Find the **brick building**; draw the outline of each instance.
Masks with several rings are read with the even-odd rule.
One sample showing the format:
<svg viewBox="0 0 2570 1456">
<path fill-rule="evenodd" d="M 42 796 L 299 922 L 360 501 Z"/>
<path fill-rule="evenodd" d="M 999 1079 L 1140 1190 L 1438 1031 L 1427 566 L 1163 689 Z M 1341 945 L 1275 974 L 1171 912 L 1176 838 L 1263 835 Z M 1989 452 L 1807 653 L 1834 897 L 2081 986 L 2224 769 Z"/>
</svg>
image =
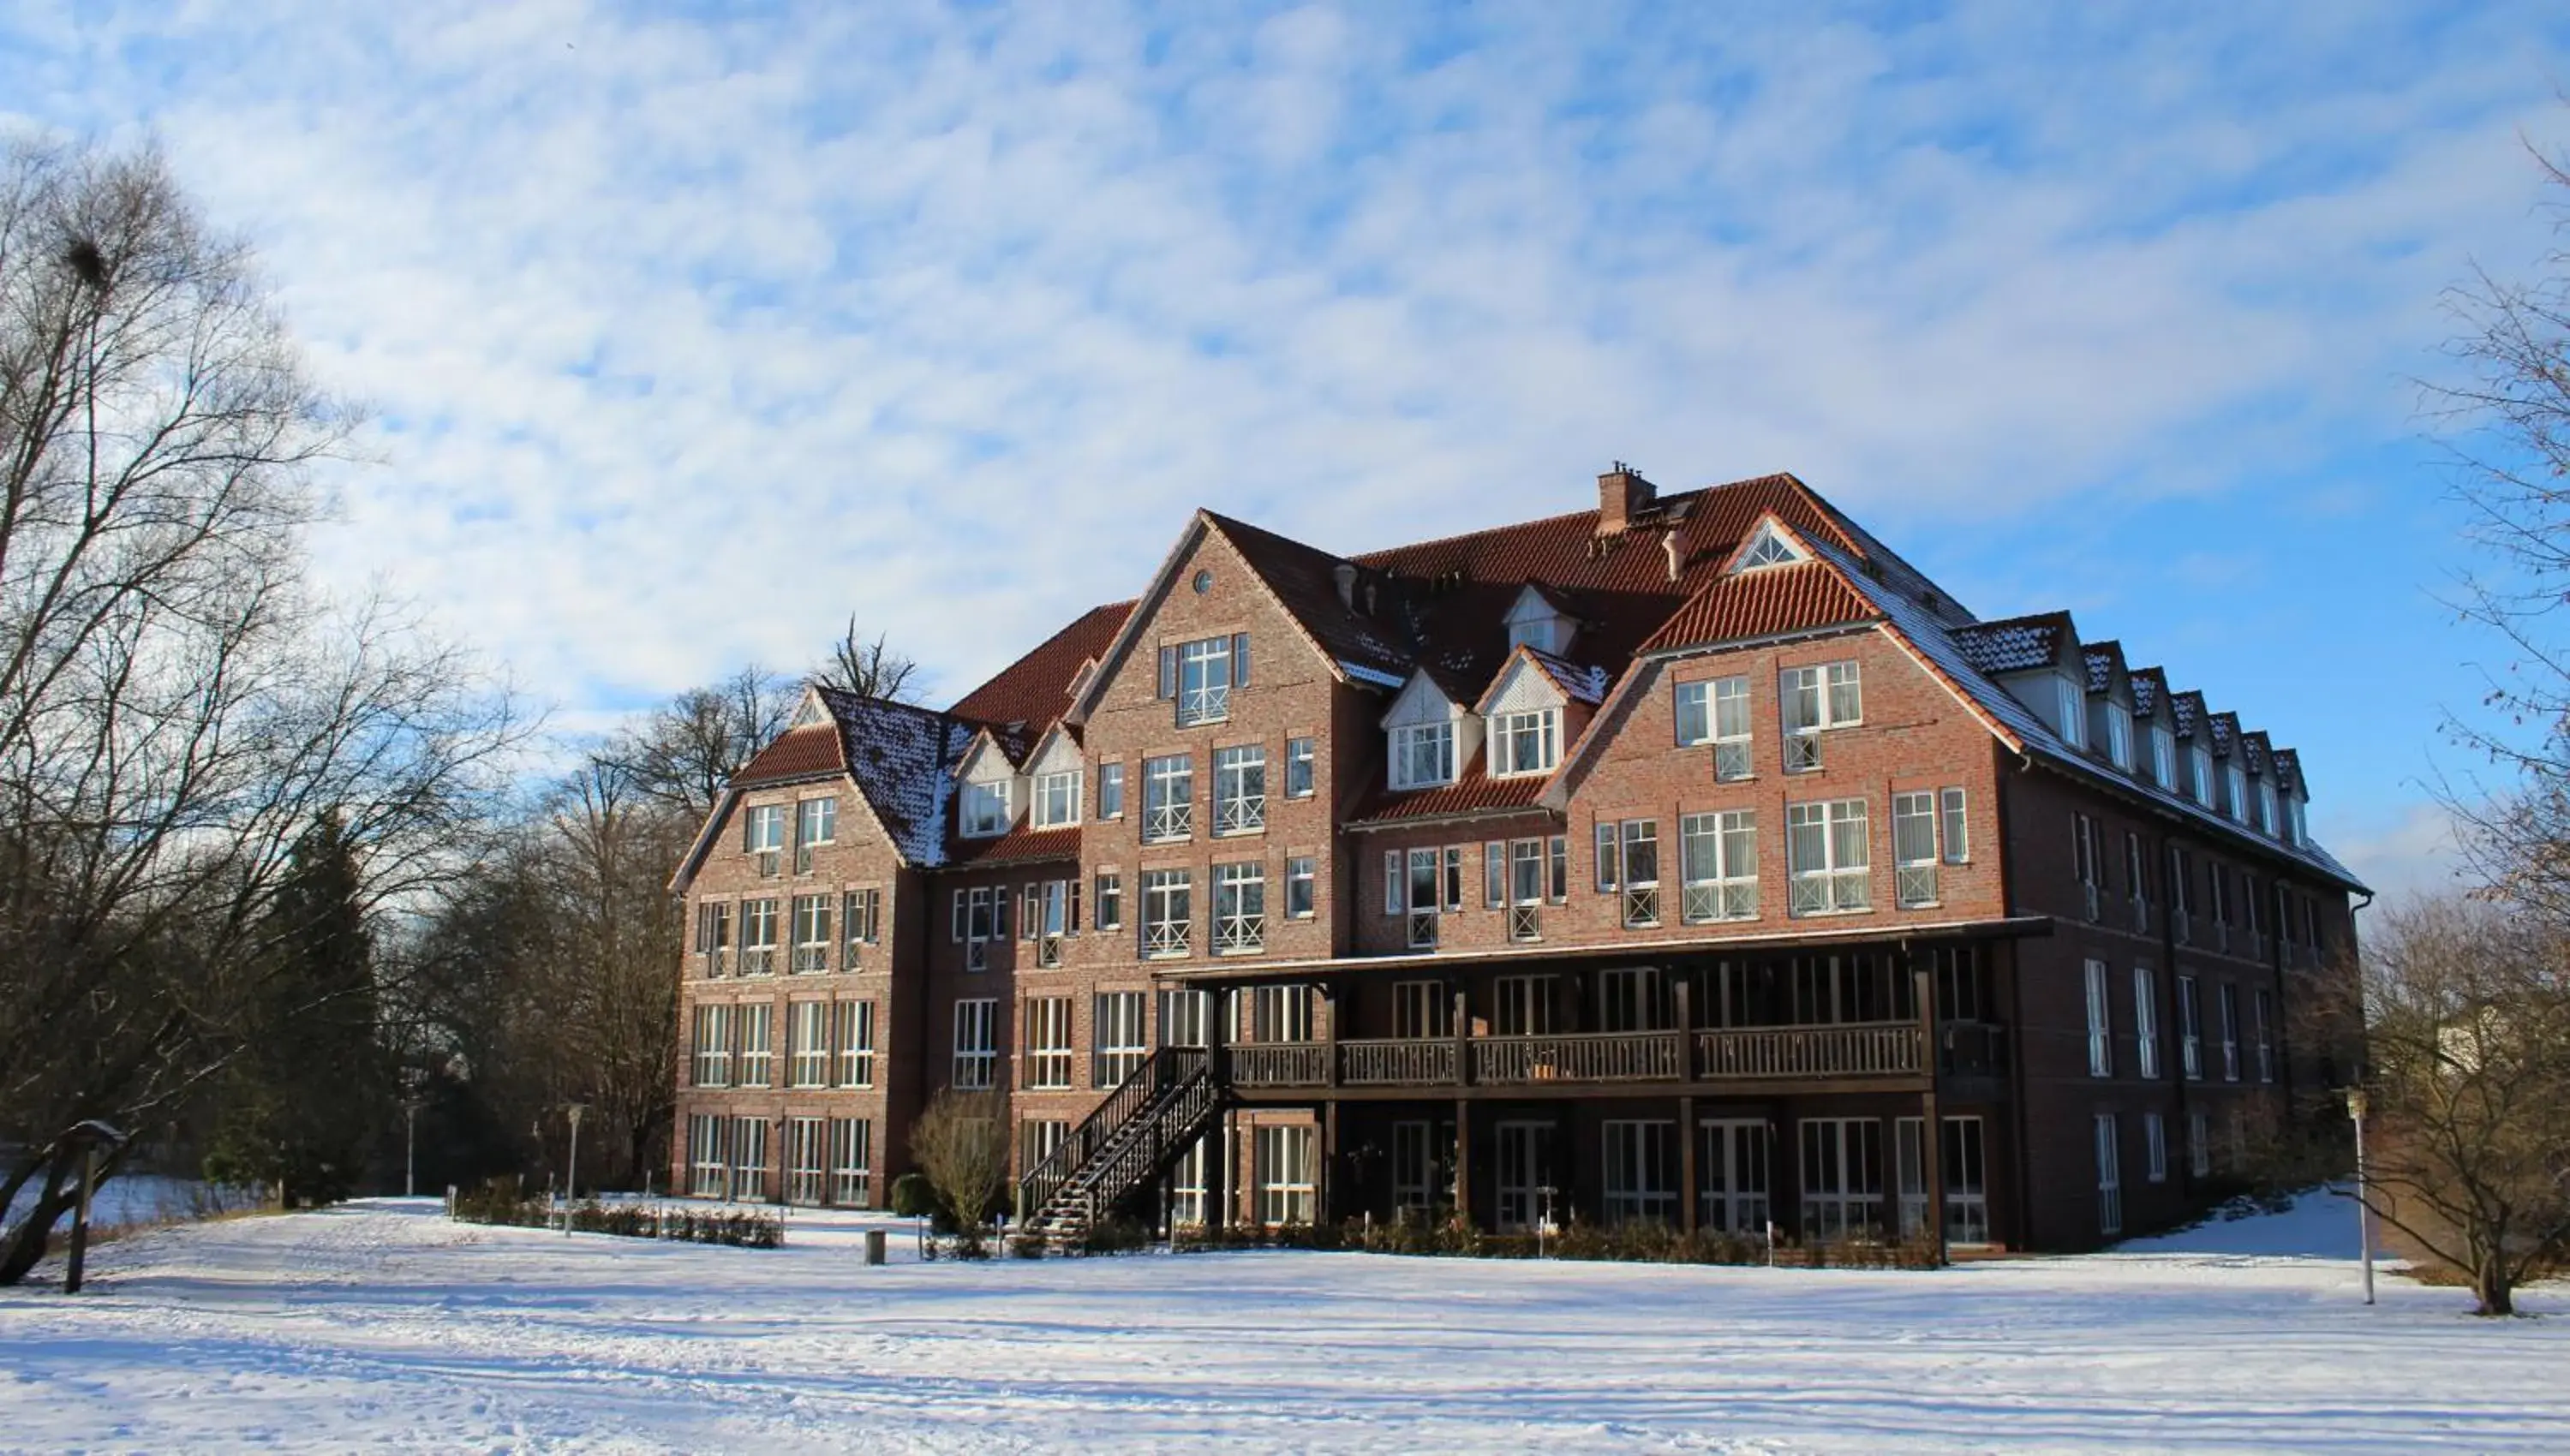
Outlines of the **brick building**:
<svg viewBox="0 0 2570 1456">
<path fill-rule="evenodd" d="M 2346 963 L 2356 882 L 2309 837 L 2298 758 L 2057 613 L 1982 621 L 1796 479 L 1780 475 L 1666 497 L 1620 466 L 1578 513 L 1346 558 L 1199 511 L 1135 601 L 1094 608 L 944 712 L 811 690 L 795 723 L 730 785 L 677 877 L 695 932 L 683 969 L 675 1186 L 702 1195 L 877 1206 L 904 1161 L 906 1123 L 939 1087 L 994 1088 L 1009 1098 L 1024 1213 L 1067 1230 L 1114 1205 L 1175 1221 L 1280 1223 L 1451 1210 L 1490 1229 L 1574 1217 L 1829 1237 L 1941 1230 L 1952 1245 L 2070 1249 L 2181 1218 L 2218 1187 L 2231 1151 L 2350 1064 L 2290 1014 L 2297 977 Z"/>
</svg>

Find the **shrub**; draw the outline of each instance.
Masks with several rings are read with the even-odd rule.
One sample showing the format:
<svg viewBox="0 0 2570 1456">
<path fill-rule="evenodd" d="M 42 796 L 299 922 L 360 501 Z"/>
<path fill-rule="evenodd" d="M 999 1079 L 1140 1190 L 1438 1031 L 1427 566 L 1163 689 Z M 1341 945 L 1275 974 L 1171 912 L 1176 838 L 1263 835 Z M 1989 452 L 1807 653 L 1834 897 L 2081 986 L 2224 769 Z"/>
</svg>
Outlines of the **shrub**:
<svg viewBox="0 0 2570 1456">
<path fill-rule="evenodd" d="M 934 1218 L 944 1212 L 942 1203 L 938 1198 L 933 1185 L 924 1174 L 913 1172 L 904 1174 L 893 1182 L 889 1191 L 891 1212 L 900 1217 L 919 1218 Z"/>
<path fill-rule="evenodd" d="M 783 1221 L 779 1215 L 758 1211 L 625 1203 L 607 1204 L 590 1201 L 572 1207 L 571 1226 L 577 1232 L 752 1249 L 776 1249 L 784 1243 Z M 494 1180 L 483 1192 L 458 1196 L 453 1217 L 459 1221 L 494 1226 L 549 1228 L 559 1222 L 559 1214 L 542 1199 L 518 1196 L 515 1179 Z"/>
</svg>

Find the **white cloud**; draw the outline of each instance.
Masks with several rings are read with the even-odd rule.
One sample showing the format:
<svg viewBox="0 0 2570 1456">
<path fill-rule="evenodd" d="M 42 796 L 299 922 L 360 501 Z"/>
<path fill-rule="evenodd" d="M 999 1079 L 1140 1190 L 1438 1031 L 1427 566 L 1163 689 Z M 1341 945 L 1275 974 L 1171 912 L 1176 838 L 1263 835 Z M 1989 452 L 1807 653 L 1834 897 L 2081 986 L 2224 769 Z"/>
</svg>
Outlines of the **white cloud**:
<svg viewBox="0 0 2570 1456">
<path fill-rule="evenodd" d="M 176 19 L 85 4 L 0 23 L 0 93 L 33 119 L 78 131 L 155 127 L 214 212 L 255 237 L 326 377 L 382 412 L 322 559 L 342 579 L 379 573 L 578 711 L 672 690 L 746 656 L 799 665 L 852 613 L 933 664 L 939 689 L 958 692 L 1083 605 L 1136 590 L 1191 506 L 1209 503 L 1346 549 L 1578 506 L 1606 457 L 1632 458 L 1673 486 L 1788 467 L 1854 507 L 2009 508 L 2126 479 L 2158 491 L 2233 490 L 2327 442 L 2407 431 L 2406 372 L 2466 251 L 2516 245 L 2528 226 L 2516 127 L 2545 124 L 2563 46 L 2523 8 L 2365 10 L 2277 24 L 1984 6 L 1907 28 L 1644 21 L 1582 29 L 1557 8 L 1415 22 L 1316 6 L 1229 28 L 1081 6 L 952 13 L 922 4 L 694 20 L 554 0 L 540 6 L 201 7 Z"/>
</svg>

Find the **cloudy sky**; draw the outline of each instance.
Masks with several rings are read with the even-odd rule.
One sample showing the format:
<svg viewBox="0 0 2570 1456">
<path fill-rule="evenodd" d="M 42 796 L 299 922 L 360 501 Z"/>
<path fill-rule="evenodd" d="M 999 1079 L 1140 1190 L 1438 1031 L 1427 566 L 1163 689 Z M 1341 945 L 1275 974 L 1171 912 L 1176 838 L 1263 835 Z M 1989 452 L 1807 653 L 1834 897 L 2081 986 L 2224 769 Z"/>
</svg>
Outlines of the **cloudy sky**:
<svg viewBox="0 0 2570 1456">
<path fill-rule="evenodd" d="M 955 695 L 1082 606 L 1133 593 L 1198 503 L 1346 551 L 1592 504 L 1595 472 L 1624 458 L 1669 489 L 1788 469 L 1859 515 L 1985 616 L 2059 606 L 2306 753 L 2319 832 L 2385 885 L 2420 875 L 2439 833 L 2421 779 L 2460 766 L 2436 742 L 2440 711 L 2469 706 L 2487 653 L 2433 597 L 2462 558 L 2412 380 L 2440 369 L 2440 292 L 2474 262 L 2523 273 L 2547 240 L 2522 137 L 2569 140 L 2570 17 L 2553 4 L 1457 6 L 769 5 L 103 3 L 24 0 L 0 9 L 0 121 L 117 141 L 155 135 L 214 217 L 253 238 L 323 378 L 375 410 L 365 461 L 337 477 L 345 518 L 319 545 L 329 574 L 410 595 L 586 728 L 746 659 L 799 668 L 853 615 L 931 665 L 935 694 Z"/>
</svg>

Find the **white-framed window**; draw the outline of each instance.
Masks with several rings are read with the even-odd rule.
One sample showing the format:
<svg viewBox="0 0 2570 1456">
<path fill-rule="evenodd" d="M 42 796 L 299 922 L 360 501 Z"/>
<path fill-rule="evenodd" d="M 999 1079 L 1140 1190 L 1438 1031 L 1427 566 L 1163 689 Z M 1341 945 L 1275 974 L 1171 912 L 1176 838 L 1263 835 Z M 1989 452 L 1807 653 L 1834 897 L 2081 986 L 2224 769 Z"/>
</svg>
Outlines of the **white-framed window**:
<svg viewBox="0 0 2570 1456">
<path fill-rule="evenodd" d="M 820 1088 L 829 1085 L 830 1059 L 828 1037 L 829 1002 L 815 1000 L 790 1003 L 788 1014 L 789 1085 L 795 1088 Z"/>
<path fill-rule="evenodd" d="M 1652 1221 L 1673 1225 L 1676 1221 L 1678 1194 L 1678 1155 L 1675 1122 L 1663 1120 L 1610 1120 L 1603 1123 L 1604 1220 L 1608 1225 Z"/>
<path fill-rule="evenodd" d="M 1160 1045 L 1166 1047 L 1205 1047 L 1208 1043 L 1208 1034 L 1212 1021 L 1212 993 L 1194 990 L 1160 990 L 1158 994 L 1157 1031 Z"/>
<path fill-rule="evenodd" d="M 1792 914 L 1801 915 L 1863 910 L 1870 908 L 1870 859 L 1867 804 L 1863 798 L 1787 805 Z"/>
<path fill-rule="evenodd" d="M 855 970 L 859 967 L 861 945 L 879 942 L 881 925 L 881 891 L 877 887 L 845 891 L 841 898 L 841 928 L 843 939 L 842 969 Z"/>
<path fill-rule="evenodd" d="M 1698 1179 L 1700 1221 L 1705 1228 L 1741 1236 L 1763 1237 L 1771 1218 L 1771 1132 L 1765 1120 L 1703 1119 L 1699 1125 Z"/>
<path fill-rule="evenodd" d="M 2245 771 L 2235 763 L 2226 773 L 2225 780 L 2227 787 L 2224 813 L 2235 820 L 2246 823 L 2249 816 L 2247 788 Z"/>
<path fill-rule="evenodd" d="M 1986 1164 L 1982 1120 L 1975 1115 L 1944 1117 L 1942 1155 L 1939 1171 L 1945 1184 L 1946 1239 L 1952 1246 L 1986 1246 L 1990 1241 Z"/>
<path fill-rule="evenodd" d="M 2155 723 L 2149 729 L 2152 759 L 2152 779 L 2157 786 L 2172 791 L 2177 790 L 2173 734 L 2165 726 Z"/>
<path fill-rule="evenodd" d="M 1673 1005 L 1669 982 L 1655 966 L 1609 968 L 1597 975 L 1597 1025 L 1600 1030 L 1613 1033 L 1636 1033 L 1670 1029 Z"/>
<path fill-rule="evenodd" d="M 730 942 L 730 906 L 725 903 L 702 903 L 697 906 L 693 948 L 703 958 L 704 974 L 717 977 L 723 973 L 725 954 Z"/>
<path fill-rule="evenodd" d="M 2213 761 L 2209 746 L 2202 742 L 2203 725 L 2199 723 L 2197 744 L 2189 755 L 2192 771 L 2191 796 L 2203 807 L 2210 808 L 2214 806 L 2215 796 Z"/>
<path fill-rule="evenodd" d="M 2131 738 L 2132 722 L 2130 711 L 2119 703 L 2109 701 L 2105 706 L 2108 754 L 2115 767 L 2130 772 L 2134 767 Z"/>
<path fill-rule="evenodd" d="M 1677 685 L 1677 738 L 1681 745 L 1711 744 L 1714 749 L 1715 780 L 1722 782 L 1745 780 L 1752 774 L 1749 680 L 1745 675 L 1726 677 Z"/>
<path fill-rule="evenodd" d="M 744 852 L 756 858 L 759 873 L 764 876 L 778 873 L 786 830 L 786 806 L 779 804 L 750 806 L 743 814 Z"/>
<path fill-rule="evenodd" d="M 1315 1219 L 1314 1136 L 1310 1125 L 1267 1125 L 1256 1128 L 1253 1171 L 1258 1221 L 1262 1227 L 1309 1226 Z"/>
<path fill-rule="evenodd" d="M 1805 1240 L 1824 1242 L 1878 1236 L 1884 1231 L 1882 1123 L 1873 1118 L 1829 1118 L 1802 1120 L 1802 1232 Z"/>
<path fill-rule="evenodd" d="M 2188 1146 L 2191 1176 L 2199 1179 L 2209 1177 L 2212 1172 L 2212 1150 L 2208 1114 L 2202 1111 L 2194 1111 L 2189 1114 Z"/>
<path fill-rule="evenodd" d="M 813 867 L 813 849 L 835 843 L 836 796 L 799 800 L 797 806 L 796 865 L 798 873 L 809 873 Z"/>
<path fill-rule="evenodd" d="M 2099 1229 L 2101 1236 L 2119 1235 L 2123 1225 L 2122 1213 L 2119 1139 L 2116 1115 L 2109 1113 L 2097 1113 L 2094 1118 Z"/>
<path fill-rule="evenodd" d="M 1092 1084 L 1098 1089 L 1119 1086 L 1138 1069 L 1149 1052 L 1145 1023 L 1146 1001 L 1143 991 L 1097 991 L 1092 998 L 1092 1029 L 1093 1033 Z"/>
<path fill-rule="evenodd" d="M 2181 974 L 2175 981 L 2180 1041 L 2182 1075 L 2189 1080 L 2202 1080 L 2203 1074 L 2201 1011 L 2197 977 Z"/>
<path fill-rule="evenodd" d="M 1490 775 L 1496 779 L 1552 771 L 1559 759 L 1560 711 L 1556 707 L 1495 715 L 1490 722 Z"/>
<path fill-rule="evenodd" d="M 1507 847 L 1508 863 L 1504 898 L 1509 939 L 1517 941 L 1531 941 L 1541 939 L 1541 907 L 1547 898 L 1545 841 L 1537 839 L 1510 841 Z"/>
<path fill-rule="evenodd" d="M 830 967 L 835 897 L 827 894 L 795 896 L 792 901 L 793 942 L 790 968 L 793 973 L 826 972 Z"/>
<path fill-rule="evenodd" d="M 972 998 L 955 1002 L 952 1083 L 957 1090 L 988 1090 L 994 1085 L 997 1057 L 996 998 Z"/>
<path fill-rule="evenodd" d="M 2137 1070 L 2144 1079 L 2157 1079 L 2160 1074 L 2160 1050 L 2157 1032 L 2155 971 L 2148 965 L 2135 965 L 2132 970 L 2133 1016 L 2137 1049 Z"/>
<path fill-rule="evenodd" d="M 1096 814 L 1100 821 L 1120 820 L 1124 811 L 1124 764 L 1120 762 L 1099 764 L 1097 772 L 1098 784 Z"/>
<path fill-rule="evenodd" d="M 836 1068 L 837 1085 L 843 1088 L 866 1088 L 874 1085 L 875 1045 L 874 1003 L 869 1000 L 843 1000 L 833 1004 L 831 1041 Z"/>
<path fill-rule="evenodd" d="M 768 1136 L 770 1124 L 764 1116 L 736 1116 L 730 1119 L 731 1126 L 727 1142 L 731 1158 L 728 1196 L 734 1200 L 759 1201 L 767 1197 Z"/>
<path fill-rule="evenodd" d="M 741 1031 L 739 1070 L 739 1086 L 764 1088 L 773 1084 L 773 1006 L 766 1004 L 752 1004 L 739 1007 Z"/>
<path fill-rule="evenodd" d="M 2273 1030 L 2273 1000 L 2270 990 L 2261 988 L 2253 991 L 2253 1024 L 2258 1082 L 2271 1084 L 2276 1080 L 2275 1049 Z"/>
<path fill-rule="evenodd" d="M 1145 843 L 1185 840 L 1192 835 L 1192 757 L 1187 754 L 1145 758 L 1144 763 L 1145 797 L 1142 838 Z"/>
<path fill-rule="evenodd" d="M 2277 801 L 2273 784 L 2263 781 L 2258 785 L 2256 798 L 2257 818 L 2257 828 L 2263 833 L 2273 837 L 2277 832 Z"/>
<path fill-rule="evenodd" d="M 1395 1014 L 1394 1037 L 1406 1040 L 1444 1038 L 1454 1035 L 1453 999 L 1443 982 L 1432 980 L 1407 980 L 1394 983 Z"/>
<path fill-rule="evenodd" d="M 1316 744 L 1312 737 L 1289 738 L 1286 745 L 1285 770 L 1285 796 L 1290 799 L 1311 798 L 1316 792 L 1315 766 L 1316 762 Z"/>
<path fill-rule="evenodd" d="M 1500 975 L 1495 982 L 1494 1034 L 1503 1036 L 1547 1035 L 1552 1032 L 1556 977 L 1549 974 Z"/>
<path fill-rule="evenodd" d="M 1939 791 L 1938 798 L 1941 838 L 1941 857 L 1944 864 L 1955 865 L 1969 863 L 1969 838 L 1966 808 L 1966 791 L 1960 787 L 1949 787 Z"/>
<path fill-rule="evenodd" d="M 1167 1176 L 1169 1219 L 1174 1228 L 1199 1228 L 1205 1224 L 1206 1172 L 1210 1146 L 1216 1141 L 1210 1136 L 1189 1145 L 1172 1166 Z"/>
<path fill-rule="evenodd" d="M 2233 983 L 2223 982 L 2218 985 L 2218 1003 L 2220 1043 L 2224 1081 L 2235 1082 L 2241 1080 L 2241 1067 L 2237 987 Z"/>
<path fill-rule="evenodd" d="M 1745 571 L 1764 567 L 1788 564 L 1803 559 L 1786 541 L 1770 528 L 1762 527 L 1756 538 L 1738 559 L 1735 569 Z"/>
<path fill-rule="evenodd" d="M 2158 1112 L 2145 1112 L 2143 1118 L 2146 1164 L 2146 1181 L 2155 1184 L 2166 1182 L 2168 1173 L 2167 1147 L 2164 1117 Z"/>
<path fill-rule="evenodd" d="M 826 1186 L 827 1126 L 823 1118 L 797 1116 L 786 1122 L 785 1201 L 797 1206 L 819 1206 L 824 1200 Z"/>
<path fill-rule="evenodd" d="M 2074 812 L 2074 875 L 2082 888 L 2086 917 L 2093 921 L 2100 918 L 2103 887 L 2101 842 L 2097 821 L 2086 814 Z"/>
<path fill-rule="evenodd" d="M 1306 983 L 1256 986 L 1251 995 L 1250 1041 L 1263 1044 L 1308 1043 L 1315 1037 L 1315 997 L 1313 987 Z"/>
<path fill-rule="evenodd" d="M 984 838 L 995 837 L 1006 833 L 1012 821 L 1010 781 L 1004 779 L 991 782 L 969 782 L 964 785 L 962 797 L 962 834 L 968 837 Z"/>
<path fill-rule="evenodd" d="M 2086 750 L 2088 739 L 2084 694 L 2079 686 L 2066 678 L 2056 678 L 2057 718 L 2062 736 L 2072 748 Z"/>
<path fill-rule="evenodd" d="M 1753 810 L 1683 815 L 1680 821 L 1684 920 L 1695 922 L 1754 918 L 1758 912 L 1756 818 Z M 1534 847 L 1531 841 L 1522 843 L 1528 850 Z"/>
<path fill-rule="evenodd" d="M 831 1119 L 830 1128 L 830 1204 L 842 1208 L 862 1208 L 871 1205 L 871 1124 L 867 1119 Z"/>
<path fill-rule="evenodd" d="M 1452 783 L 1456 776 L 1455 725 L 1452 720 L 1400 726 L 1390 730 L 1390 785 L 1398 791 Z"/>
<path fill-rule="evenodd" d="M 1286 895 L 1286 914 L 1288 918 L 1298 919 L 1313 918 L 1316 913 L 1316 856 L 1296 856 L 1287 858 L 1285 875 Z"/>
<path fill-rule="evenodd" d="M 740 972 L 747 975 L 764 975 L 774 972 L 779 935 L 779 902 L 771 897 L 740 902 L 741 938 Z"/>
<path fill-rule="evenodd" d="M 1711 715 L 1711 679 L 1677 683 L 1673 690 L 1674 698 L 1673 709 L 1675 742 L 1680 746 L 1695 746 L 1711 742 L 1713 735 Z"/>
<path fill-rule="evenodd" d="M 1220 836 L 1252 833 L 1263 829 L 1266 803 L 1265 752 L 1263 745 L 1251 744 L 1216 749 L 1213 759 L 1216 797 L 1213 835 Z"/>
<path fill-rule="evenodd" d="M 1213 952 L 1218 955 L 1254 953 L 1263 949 L 1265 920 L 1264 902 L 1265 873 L 1263 863 L 1254 861 L 1213 866 Z"/>
<path fill-rule="evenodd" d="M 1121 873 L 1116 871 L 1101 871 L 1096 875 L 1094 885 L 1095 896 L 1092 912 L 1092 927 L 1100 931 L 1121 928 Z"/>
<path fill-rule="evenodd" d="M 1661 918 L 1658 870 L 1656 821 L 1648 819 L 1624 820 L 1620 826 L 1620 920 L 1629 927 L 1657 926 Z"/>
<path fill-rule="evenodd" d="M 730 1119 L 709 1115 L 690 1115 L 688 1119 L 688 1138 L 689 1194 L 694 1197 L 716 1199 L 724 1197 L 728 1190 L 729 1161 L 727 1145 Z"/>
<path fill-rule="evenodd" d="M 1822 767 L 1821 734 L 1832 729 L 1855 726 L 1862 723 L 1862 697 L 1860 664 L 1852 660 L 1784 670 L 1780 675 L 1780 706 L 1785 742 L 1785 768 L 1790 772 L 1810 771 Z"/>
<path fill-rule="evenodd" d="M 1228 717 L 1229 693 L 1235 685 L 1247 681 L 1247 640 L 1244 634 L 1195 640 L 1161 648 L 1161 664 L 1164 686 L 1170 687 L 1176 703 L 1176 723 L 1183 726 L 1222 721 Z"/>
<path fill-rule="evenodd" d="M 1072 1052 L 1071 1001 L 1068 996 L 1027 997 L 1023 1002 L 1026 1084 L 1030 1090 L 1068 1090 L 1071 1085 Z"/>
<path fill-rule="evenodd" d="M 700 1088 L 719 1088 L 731 1085 L 732 1049 L 736 1034 L 737 1008 L 729 1004 L 701 1004 L 693 1007 L 693 1017 L 690 1078 L 691 1085 Z"/>
<path fill-rule="evenodd" d="M 1929 790 L 1894 794 L 1892 804 L 1897 904 L 1905 908 L 1931 906 L 1938 902 L 1935 794 Z"/>
<path fill-rule="evenodd" d="M 1192 940 L 1191 872 L 1182 869 L 1144 871 L 1142 877 L 1141 950 L 1146 959 L 1188 955 Z"/>
<path fill-rule="evenodd" d="M 1440 941 L 1440 916 L 1444 901 L 1441 870 L 1444 855 L 1438 847 L 1422 847 L 1403 852 L 1391 852 L 1405 869 L 1399 885 L 1394 888 L 1408 911 L 1408 945 L 1415 949 L 1434 948 Z"/>
<path fill-rule="evenodd" d="M 2148 864 L 2139 833 L 2128 829 L 2124 834 L 2124 863 L 2128 905 L 2133 930 L 2138 933 L 2148 931 Z"/>
<path fill-rule="evenodd" d="M 2091 958 L 2084 961 L 2088 1061 L 2089 1075 L 2096 1078 L 2110 1077 L 2113 1069 L 2108 968 L 2105 961 Z"/>
<path fill-rule="evenodd" d="M 1073 826 L 1080 822 L 1082 772 L 1075 768 L 1037 776 L 1034 785 L 1034 819 L 1037 828 L 1053 828 Z"/>
</svg>

